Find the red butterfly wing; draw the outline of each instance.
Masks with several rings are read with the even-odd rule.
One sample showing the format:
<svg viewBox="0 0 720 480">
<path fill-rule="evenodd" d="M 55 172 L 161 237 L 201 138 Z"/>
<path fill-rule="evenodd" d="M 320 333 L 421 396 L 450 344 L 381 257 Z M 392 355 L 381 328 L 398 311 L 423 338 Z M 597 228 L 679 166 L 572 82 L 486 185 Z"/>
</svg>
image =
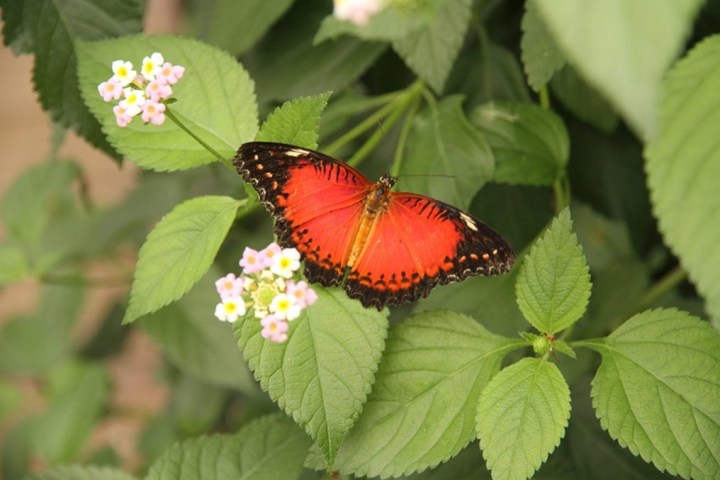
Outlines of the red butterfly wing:
<svg viewBox="0 0 720 480">
<path fill-rule="evenodd" d="M 434 199 L 420 195 L 407 193 L 389 193 L 387 200 L 387 209 L 378 217 L 373 231 L 369 234 L 364 251 L 348 276 L 346 288 L 350 296 L 360 299 L 365 306 L 373 305 L 379 308 L 386 304 L 395 305 L 414 301 L 427 295 L 434 286 L 460 280 L 472 275 L 489 275 L 505 273 L 510 269 L 514 260 L 514 252 L 507 242 L 497 233 L 478 219 L 454 207 Z"/>
<path fill-rule="evenodd" d="M 253 142 L 242 145 L 233 163 L 246 180 L 254 185 L 263 204 L 276 217 L 275 230 L 280 246 L 297 248 L 306 260 L 306 275 L 310 281 L 329 285 L 338 284 L 343 277 L 349 252 L 352 246 L 362 214 L 363 203 L 372 184 L 360 172 L 325 155 L 297 147 L 275 143 Z"/>
<path fill-rule="evenodd" d="M 460 280 L 471 275 L 490 275 L 503 273 L 511 269 L 515 253 L 502 237 L 475 217 L 437 200 L 417 194 L 389 192 L 395 180 L 387 176 L 375 185 L 351 167 L 323 154 L 290 145 L 261 142 L 252 142 L 242 145 L 233 163 L 244 178 L 255 186 L 261 201 L 276 219 L 275 232 L 282 247 L 296 247 L 305 258 L 305 273 L 310 281 L 328 285 L 339 284 L 349 266 L 345 289 L 350 297 L 359 299 L 363 305 L 381 308 L 386 304 L 395 305 L 414 301 L 427 295 L 434 286 Z"/>
</svg>

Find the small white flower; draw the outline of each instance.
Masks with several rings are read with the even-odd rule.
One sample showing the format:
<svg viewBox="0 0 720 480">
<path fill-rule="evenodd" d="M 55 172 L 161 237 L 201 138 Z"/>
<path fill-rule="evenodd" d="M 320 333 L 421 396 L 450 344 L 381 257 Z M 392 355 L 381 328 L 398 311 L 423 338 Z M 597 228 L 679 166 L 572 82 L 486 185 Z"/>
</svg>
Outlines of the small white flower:
<svg viewBox="0 0 720 480">
<path fill-rule="evenodd" d="M 300 306 L 296 304 L 293 297 L 283 293 L 274 297 L 272 302 L 269 307 L 269 312 L 274 313 L 277 318 L 292 321 L 299 317 L 302 310 Z"/>
<path fill-rule="evenodd" d="M 223 299 L 222 303 L 217 304 L 215 311 L 215 316 L 222 321 L 235 322 L 238 318 L 246 313 L 246 307 L 243 298 L 237 297 L 235 298 L 229 298 Z"/>
<path fill-rule="evenodd" d="M 164 59 L 161 53 L 155 52 L 148 57 L 144 57 L 142 66 L 141 70 L 144 77 L 148 80 L 154 80 L 157 75 L 161 72 L 162 67 L 164 63 Z"/>
<path fill-rule="evenodd" d="M 143 90 L 128 88 L 124 88 L 124 99 L 119 103 L 125 110 L 128 115 L 133 116 L 138 115 L 142 110 L 142 106 L 145 102 L 145 93 Z"/>
<path fill-rule="evenodd" d="M 127 61 L 117 60 L 112 63 L 112 70 L 114 74 L 112 79 L 118 81 L 125 87 L 134 81 L 137 73 L 133 68 L 132 62 Z"/>
<path fill-rule="evenodd" d="M 271 271 L 277 275 L 287 279 L 291 278 L 296 271 L 300 268 L 300 254 L 296 249 L 291 248 L 289 249 L 283 249 L 281 253 L 273 256 L 272 260 Z"/>
</svg>

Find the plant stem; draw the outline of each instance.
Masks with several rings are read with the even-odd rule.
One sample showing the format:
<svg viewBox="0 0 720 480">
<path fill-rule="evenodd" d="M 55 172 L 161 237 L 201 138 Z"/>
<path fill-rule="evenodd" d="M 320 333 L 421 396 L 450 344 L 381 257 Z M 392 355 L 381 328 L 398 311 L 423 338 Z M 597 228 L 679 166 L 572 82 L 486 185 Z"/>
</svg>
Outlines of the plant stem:
<svg viewBox="0 0 720 480">
<path fill-rule="evenodd" d="M 360 162 L 379 141 L 383 134 L 381 129 L 378 134 L 377 126 L 381 121 L 383 126 L 390 127 L 418 94 L 422 86 L 422 81 L 417 81 L 403 91 L 393 94 L 387 104 L 370 115 L 364 120 L 323 149 L 328 155 L 335 155 L 338 150 L 353 140 L 371 129 L 376 129 L 376 131 L 366 143 L 353 157 L 349 164 L 354 165 Z"/>
<path fill-rule="evenodd" d="M 632 313 L 638 312 L 647 309 L 658 300 L 676 287 L 687 278 L 687 273 L 681 266 L 677 266 L 676 268 L 669 272 L 652 286 L 643 296 L 638 302 L 633 312 Z"/>
<path fill-rule="evenodd" d="M 555 200 L 555 209 L 556 213 L 560 212 L 569 205 L 571 196 L 570 193 L 570 186 L 566 176 L 566 173 L 564 172 L 562 177 L 556 180 L 553 185 Z"/>
<path fill-rule="evenodd" d="M 395 177 L 398 176 L 404 156 L 405 148 L 413 120 L 420 104 L 420 98 L 416 96 L 413 100 L 409 108 L 403 125 L 400 134 L 396 148 L 391 170 L 390 175 Z"/>
<path fill-rule="evenodd" d="M 232 168 L 232 164 L 229 159 L 225 158 L 208 144 L 191 131 L 174 113 L 170 108 L 170 107 L 166 105 L 165 115 L 169 118 L 179 127 L 210 153 L 223 163 Z"/>
</svg>

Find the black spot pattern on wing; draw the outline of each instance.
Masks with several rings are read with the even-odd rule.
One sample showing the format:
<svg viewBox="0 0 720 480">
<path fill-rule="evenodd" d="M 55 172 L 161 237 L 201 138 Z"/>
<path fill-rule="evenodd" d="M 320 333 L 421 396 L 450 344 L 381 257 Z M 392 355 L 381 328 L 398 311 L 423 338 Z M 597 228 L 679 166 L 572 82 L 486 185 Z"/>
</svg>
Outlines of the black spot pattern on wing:
<svg viewBox="0 0 720 480">
<path fill-rule="evenodd" d="M 312 238 L 308 232 L 295 228 L 286 216 L 284 204 L 287 200 L 284 189 L 293 168 L 311 166 L 322 173 L 328 179 L 342 180 L 354 184 L 359 184 L 358 178 L 353 175 L 353 171 L 336 160 L 321 153 L 295 146 L 270 142 L 251 142 L 242 144 L 233 161 L 234 165 L 245 181 L 253 185 L 257 192 L 259 200 L 275 219 L 274 231 L 277 237 L 277 243 L 284 248 L 298 248 L 304 256 L 305 264 L 305 275 L 310 282 L 328 286 L 339 285 L 344 275 L 344 267 L 339 259 L 328 259 L 319 252 L 312 248 Z"/>
<path fill-rule="evenodd" d="M 443 258 L 438 271 L 435 275 L 424 275 L 413 272 L 402 271 L 388 278 L 380 277 L 361 276 L 358 272 L 350 272 L 345 289 L 350 297 L 359 299 L 364 306 L 373 306 L 380 310 L 384 305 L 400 305 L 414 302 L 427 296 L 435 286 L 461 281 L 470 276 L 489 276 L 507 273 L 513 266 L 515 259 L 515 252 L 503 237 L 477 218 L 450 205 L 428 197 L 399 195 L 393 200 L 403 202 L 414 202 L 419 211 L 430 220 L 451 222 L 460 239 L 456 246 L 454 255 Z M 418 202 L 428 202 L 423 205 Z"/>
<path fill-rule="evenodd" d="M 386 305 L 399 305 L 416 301 L 427 296 L 435 286 L 463 280 L 468 276 L 479 275 L 486 276 L 506 273 L 512 268 L 515 258 L 514 250 L 499 234 L 475 217 L 441 201 L 418 195 L 393 194 L 393 201 L 413 203 L 419 214 L 438 222 L 450 222 L 459 235 L 454 254 L 438 260 L 440 267 L 434 275 L 428 275 L 423 272 L 397 272 L 388 278 L 384 276 L 363 275 L 356 271 L 349 272 L 344 288 L 349 296 L 358 300 L 366 307 L 381 309 Z M 309 281 L 319 283 L 325 286 L 340 285 L 344 274 L 344 259 L 330 259 L 323 257 L 323 253 L 311 248 L 312 240 L 310 233 L 294 227 L 285 215 L 286 196 L 284 189 L 293 168 L 313 166 L 330 180 L 342 178 L 349 183 L 357 184 L 368 181 L 360 173 L 332 158 L 321 153 L 290 145 L 267 142 L 250 142 L 241 146 L 232 162 L 244 179 L 255 187 L 260 201 L 276 220 L 274 230 L 280 246 L 287 248 L 294 247 L 299 249 L 305 257 L 305 274 Z"/>
</svg>

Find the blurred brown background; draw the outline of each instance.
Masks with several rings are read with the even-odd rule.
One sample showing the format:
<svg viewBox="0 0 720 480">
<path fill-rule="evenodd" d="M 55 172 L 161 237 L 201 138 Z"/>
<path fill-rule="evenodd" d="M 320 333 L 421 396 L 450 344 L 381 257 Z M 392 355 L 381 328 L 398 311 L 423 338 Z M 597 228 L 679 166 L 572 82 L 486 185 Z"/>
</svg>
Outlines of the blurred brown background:
<svg viewBox="0 0 720 480">
<path fill-rule="evenodd" d="M 155 376 L 161 357 L 147 337 L 136 329 L 126 343 L 126 349 L 108 364 L 113 379 L 110 417 L 97 426 L 91 437 L 92 448 L 102 445 L 111 445 L 120 456 L 126 469 L 136 468 L 142 461 L 136 451 L 137 438 L 148 417 L 165 407 L 166 392 Z M 51 147 L 52 126 L 49 118 L 40 107 L 32 83 L 33 56 L 24 55 L 17 58 L 9 47 L 0 47 L 0 102 L 2 114 L 0 118 L 0 202 L 7 190 L 27 169 L 46 161 Z M 60 150 L 60 157 L 73 160 L 81 166 L 88 181 L 89 196 L 97 205 L 110 205 L 122 200 L 133 187 L 139 169 L 129 161 L 119 165 L 69 131 Z M 80 342 L 91 335 L 109 306 L 118 298 L 126 294 L 129 286 L 91 288 L 75 337 Z M 34 311 L 41 287 L 35 282 L 28 281 L 0 289 L 0 324 L 21 313 Z M 148 0 L 145 21 L 145 33 L 173 33 L 178 31 L 182 18 L 179 0 Z M 30 379 L 8 379 L 20 386 L 23 392 L 23 411 L 0 422 L 0 445 L 6 432 L 26 414 L 43 409 L 42 386 Z M 91 266 L 90 275 L 103 276 L 104 265 Z M 5 232 L 0 223 L 0 238 L 4 238 Z"/>
</svg>

